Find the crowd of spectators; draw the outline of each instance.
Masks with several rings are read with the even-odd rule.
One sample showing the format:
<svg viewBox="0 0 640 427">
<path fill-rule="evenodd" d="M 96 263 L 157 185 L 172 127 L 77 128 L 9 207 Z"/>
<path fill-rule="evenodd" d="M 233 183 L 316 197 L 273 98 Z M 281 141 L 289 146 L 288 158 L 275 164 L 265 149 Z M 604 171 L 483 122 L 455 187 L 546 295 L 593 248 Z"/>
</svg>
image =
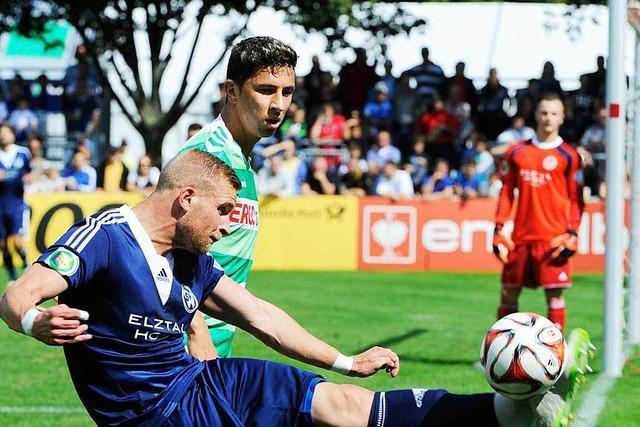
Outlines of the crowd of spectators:
<svg viewBox="0 0 640 427">
<path fill-rule="evenodd" d="M 450 198 L 497 197 L 501 184 L 495 167 L 513 141 L 529 139 L 535 135 L 534 110 L 538 100 L 547 92 L 559 93 L 565 101 L 567 116 L 560 135 L 578 148 L 584 160 L 587 195 L 597 196 L 603 194 L 604 148 L 606 110 L 604 106 L 605 64 L 603 56 L 596 59 L 596 71 L 581 76 L 578 90 L 565 91 L 557 79 L 551 62 L 545 63 L 539 78 L 529 80 L 527 86 L 510 94 L 500 80 L 498 70 L 490 69 L 485 85 L 478 87 L 465 74 L 465 64 L 459 61 L 452 76 L 446 76 L 441 67 L 431 61 L 428 48 L 422 48 L 422 63 L 395 75 L 392 62 L 385 62 L 383 75 L 377 74 L 364 49 L 355 49 L 355 60 L 344 65 L 336 76 L 322 69 L 319 58 L 314 56 L 309 74 L 298 77 L 291 107 L 277 134 L 259 142 L 253 154 L 259 192 L 263 195 L 288 196 L 302 194 L 323 194 L 378 195 L 401 199 L 421 198 L 427 200 Z M 43 75 L 28 85 L 19 75 L 0 88 L 0 122 L 8 123 L 14 131 L 17 143 L 28 147 L 32 155 L 34 178 L 27 186 L 27 191 L 136 191 L 147 193 L 155 187 L 159 172 L 147 155 L 133 163 L 126 155 L 127 141 L 96 157 L 97 142 L 101 137 L 101 85 L 99 76 L 84 47 L 80 46 L 76 54 L 77 63 L 68 69 L 64 81 L 54 84 Z M 44 157 L 43 116 L 48 110 L 64 113 L 68 137 L 74 142 L 67 151 L 62 169 Z M 223 93 L 221 99 L 211 106 L 216 115 L 225 101 Z M 202 127 L 195 124 L 189 128 L 189 136 Z"/>
<path fill-rule="evenodd" d="M 321 69 L 319 57 L 313 57 L 313 66 L 307 75 L 298 78 L 293 103 L 283 124 L 275 137 L 261 141 L 254 153 L 254 166 L 258 173 L 258 191 L 264 195 L 326 194 L 377 195 L 401 199 L 425 199 L 498 197 L 501 183 L 496 171 L 498 162 L 512 142 L 535 137 L 535 105 L 545 93 L 557 93 L 565 100 L 566 118 L 560 135 L 578 149 L 584 160 L 587 197 L 603 195 L 605 118 L 604 95 L 606 74 L 604 57 L 597 57 L 595 71 L 581 76 L 579 89 L 566 92 L 556 78 L 553 63 L 543 64 L 540 77 L 529 80 L 527 86 L 511 94 L 500 81 L 498 70 L 490 69 L 485 85 L 478 88 L 465 74 L 465 63 L 458 63 L 452 76 L 446 76 L 441 67 L 430 60 L 428 48 L 422 48 L 422 63 L 395 76 L 392 62 L 384 63 L 385 75 L 377 75 L 364 49 L 356 49 L 356 60 L 343 66 L 336 77 Z"/>
</svg>

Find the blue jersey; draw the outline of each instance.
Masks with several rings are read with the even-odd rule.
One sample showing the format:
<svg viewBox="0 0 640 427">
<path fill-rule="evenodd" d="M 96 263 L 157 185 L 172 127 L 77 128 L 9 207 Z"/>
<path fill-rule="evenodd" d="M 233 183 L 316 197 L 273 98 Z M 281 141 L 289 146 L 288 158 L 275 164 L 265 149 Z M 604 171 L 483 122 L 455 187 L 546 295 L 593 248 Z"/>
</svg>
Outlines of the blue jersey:
<svg viewBox="0 0 640 427">
<path fill-rule="evenodd" d="M 78 395 L 96 423 L 106 425 L 126 423 L 139 424 L 139 420 L 147 420 L 165 416 L 183 396 L 194 379 L 204 369 L 204 364 L 186 353 L 182 340 L 196 310 L 206 295 L 210 294 L 223 275 L 209 255 L 197 256 L 182 250 L 174 250 L 164 257 L 157 254 L 150 238 L 130 208 L 124 207 L 93 215 L 76 224 L 40 257 L 37 261 L 61 273 L 70 287 L 60 295 L 59 302 L 89 312 L 88 332 L 94 336 L 91 340 L 63 347 L 71 376 Z"/>
<path fill-rule="evenodd" d="M 24 193 L 24 188 L 23 177 L 31 171 L 30 163 L 31 157 L 29 150 L 23 147 L 13 144 L 5 151 L 0 148 L 0 200 L 3 204 L 17 199 L 22 200 Z"/>
</svg>

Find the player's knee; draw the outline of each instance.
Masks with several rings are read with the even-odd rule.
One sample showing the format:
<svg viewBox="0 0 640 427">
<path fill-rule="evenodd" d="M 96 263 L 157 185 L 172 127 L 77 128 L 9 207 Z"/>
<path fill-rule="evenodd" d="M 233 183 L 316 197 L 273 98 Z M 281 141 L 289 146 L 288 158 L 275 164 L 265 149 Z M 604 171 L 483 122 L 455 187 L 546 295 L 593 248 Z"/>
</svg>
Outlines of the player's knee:
<svg viewBox="0 0 640 427">
<path fill-rule="evenodd" d="M 336 384 L 325 382 L 317 385 L 314 394 L 312 405 L 312 417 L 317 425 L 330 426 L 340 425 L 343 426 L 367 426 L 370 411 L 373 400 L 373 392 L 358 386 L 343 384 Z"/>
</svg>

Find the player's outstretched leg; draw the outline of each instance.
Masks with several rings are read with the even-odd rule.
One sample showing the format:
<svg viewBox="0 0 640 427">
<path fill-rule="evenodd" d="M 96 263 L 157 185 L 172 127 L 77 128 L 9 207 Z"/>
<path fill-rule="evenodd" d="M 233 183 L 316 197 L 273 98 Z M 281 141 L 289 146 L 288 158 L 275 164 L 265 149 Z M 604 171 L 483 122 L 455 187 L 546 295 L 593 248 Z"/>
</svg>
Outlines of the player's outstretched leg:
<svg viewBox="0 0 640 427">
<path fill-rule="evenodd" d="M 568 340 L 568 350 L 566 355 L 567 363 L 564 373 L 550 391 L 544 394 L 539 402 L 535 402 L 534 409 L 536 421 L 536 425 L 543 425 L 555 427 L 567 426 L 573 418 L 572 409 L 572 402 L 580 385 L 586 383 L 586 372 L 593 372 L 588 363 L 593 354 L 595 348 L 591 342 L 589 334 L 583 329 L 577 328 L 570 333 Z"/>
</svg>

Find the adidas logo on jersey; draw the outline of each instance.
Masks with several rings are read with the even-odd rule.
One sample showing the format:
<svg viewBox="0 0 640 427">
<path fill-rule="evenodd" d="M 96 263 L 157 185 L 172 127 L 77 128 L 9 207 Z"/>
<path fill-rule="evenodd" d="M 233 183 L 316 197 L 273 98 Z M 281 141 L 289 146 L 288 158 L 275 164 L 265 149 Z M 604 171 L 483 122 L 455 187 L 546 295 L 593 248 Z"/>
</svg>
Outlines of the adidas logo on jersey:
<svg viewBox="0 0 640 427">
<path fill-rule="evenodd" d="M 170 280 L 164 268 L 162 268 L 156 277 L 156 280 L 162 282 L 170 282 Z"/>
<path fill-rule="evenodd" d="M 568 280 L 568 276 L 566 272 L 565 273 L 564 271 L 560 273 L 558 277 L 558 280 L 562 281 L 566 281 Z"/>
</svg>

